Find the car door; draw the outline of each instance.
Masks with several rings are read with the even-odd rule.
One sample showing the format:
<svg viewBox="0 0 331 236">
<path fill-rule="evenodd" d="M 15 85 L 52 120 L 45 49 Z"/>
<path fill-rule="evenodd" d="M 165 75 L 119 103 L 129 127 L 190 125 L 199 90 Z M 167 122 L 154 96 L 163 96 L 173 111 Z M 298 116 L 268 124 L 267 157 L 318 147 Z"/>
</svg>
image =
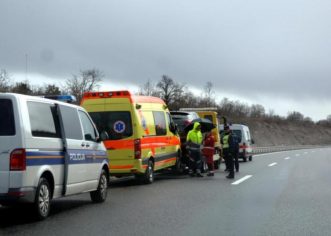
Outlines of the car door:
<svg viewBox="0 0 331 236">
<path fill-rule="evenodd" d="M 83 137 L 84 141 L 83 144 L 85 149 L 86 167 L 86 175 L 87 181 L 97 181 L 99 177 L 100 163 L 103 159 L 97 157 L 101 157 L 100 153 L 103 153 L 101 143 L 97 141 L 98 134 L 95 127 L 87 113 L 81 110 L 80 109 L 78 113 L 82 124 L 84 136 Z"/>
<path fill-rule="evenodd" d="M 86 191 L 85 183 L 88 179 L 87 173 L 87 169 L 86 165 L 87 161 L 85 153 L 85 141 L 83 137 L 83 133 L 77 107 L 65 106 L 67 105 L 58 105 L 59 109 L 60 121 L 62 128 L 62 137 L 64 145 L 64 153 L 65 157 L 64 166 L 64 183 L 63 183 L 66 195 L 82 192 L 82 191 Z"/>
</svg>

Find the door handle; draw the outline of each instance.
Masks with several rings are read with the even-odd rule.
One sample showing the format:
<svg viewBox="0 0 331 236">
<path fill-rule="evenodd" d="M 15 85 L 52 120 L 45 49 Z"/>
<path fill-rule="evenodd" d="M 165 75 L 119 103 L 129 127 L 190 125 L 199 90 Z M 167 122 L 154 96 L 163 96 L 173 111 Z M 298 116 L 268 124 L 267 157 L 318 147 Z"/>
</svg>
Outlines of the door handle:
<svg viewBox="0 0 331 236">
<path fill-rule="evenodd" d="M 82 143 L 81 146 L 84 147 L 85 147 L 85 143 Z"/>
</svg>

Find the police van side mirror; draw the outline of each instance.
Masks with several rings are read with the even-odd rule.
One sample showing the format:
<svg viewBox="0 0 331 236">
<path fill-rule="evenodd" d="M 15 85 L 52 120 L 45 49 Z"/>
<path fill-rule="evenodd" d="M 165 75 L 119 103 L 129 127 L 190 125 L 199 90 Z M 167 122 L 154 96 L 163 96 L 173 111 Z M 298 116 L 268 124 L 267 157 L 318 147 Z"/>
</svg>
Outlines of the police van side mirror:
<svg viewBox="0 0 331 236">
<path fill-rule="evenodd" d="M 102 131 L 100 134 L 99 139 L 98 137 L 98 142 L 101 142 L 109 139 L 109 135 L 106 131 Z"/>
</svg>

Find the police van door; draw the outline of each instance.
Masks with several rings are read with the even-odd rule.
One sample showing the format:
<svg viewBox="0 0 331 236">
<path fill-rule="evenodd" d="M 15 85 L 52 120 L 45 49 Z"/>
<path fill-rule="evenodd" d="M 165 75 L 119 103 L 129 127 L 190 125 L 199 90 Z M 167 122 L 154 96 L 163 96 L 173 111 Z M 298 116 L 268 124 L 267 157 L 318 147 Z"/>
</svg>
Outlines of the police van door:
<svg viewBox="0 0 331 236">
<path fill-rule="evenodd" d="M 85 147 L 85 158 L 87 162 L 86 165 L 86 177 L 89 182 L 87 183 L 90 187 L 91 188 L 95 187 L 99 178 L 100 173 L 99 172 L 100 168 L 100 164 L 103 159 L 97 158 L 100 156 L 104 155 L 103 146 L 102 142 L 97 142 L 97 132 L 95 127 L 91 120 L 91 119 L 84 111 L 80 110 L 78 112 L 80 117 L 83 129 L 84 134 L 83 136 Z"/>
<path fill-rule="evenodd" d="M 9 183 L 10 161 L 10 153 L 17 147 L 22 147 L 22 144 L 18 138 L 19 137 L 17 128 L 15 127 L 14 110 L 13 104 L 12 100 L 8 99 L 0 99 L 0 158 L 0 193 L 8 193 Z M 21 150 L 17 150 L 17 156 L 25 153 L 18 153 L 23 151 Z M 15 122 L 18 124 L 18 121 Z"/>
<path fill-rule="evenodd" d="M 62 137 L 64 145 L 64 170 L 63 187 L 64 189 L 63 194 L 67 195 L 81 192 L 86 190 L 85 182 L 88 180 L 87 172 L 87 168 L 86 164 L 87 162 L 85 154 L 86 144 L 83 137 L 83 133 L 80 120 L 78 114 L 77 108 L 63 105 L 59 105 L 60 115 L 60 120 L 62 133 Z"/>
</svg>

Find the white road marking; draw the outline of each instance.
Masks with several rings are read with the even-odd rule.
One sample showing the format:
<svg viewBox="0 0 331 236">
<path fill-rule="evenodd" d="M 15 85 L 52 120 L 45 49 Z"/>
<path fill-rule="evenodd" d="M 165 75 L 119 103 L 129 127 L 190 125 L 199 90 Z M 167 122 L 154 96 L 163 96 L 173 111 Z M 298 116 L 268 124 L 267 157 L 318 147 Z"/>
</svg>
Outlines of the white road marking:
<svg viewBox="0 0 331 236">
<path fill-rule="evenodd" d="M 232 185 L 237 185 L 252 177 L 252 175 L 246 175 L 246 176 L 232 183 Z"/>
<path fill-rule="evenodd" d="M 309 154 L 307 153 L 309 152 L 304 152 L 305 155 Z"/>
<path fill-rule="evenodd" d="M 283 159 L 287 160 L 291 158 L 290 157 L 286 157 Z"/>
<path fill-rule="evenodd" d="M 275 162 L 270 164 L 267 166 L 271 167 L 275 165 L 277 165 L 277 163 Z"/>
<path fill-rule="evenodd" d="M 296 154 L 296 156 L 300 156 L 300 154 Z"/>
</svg>

